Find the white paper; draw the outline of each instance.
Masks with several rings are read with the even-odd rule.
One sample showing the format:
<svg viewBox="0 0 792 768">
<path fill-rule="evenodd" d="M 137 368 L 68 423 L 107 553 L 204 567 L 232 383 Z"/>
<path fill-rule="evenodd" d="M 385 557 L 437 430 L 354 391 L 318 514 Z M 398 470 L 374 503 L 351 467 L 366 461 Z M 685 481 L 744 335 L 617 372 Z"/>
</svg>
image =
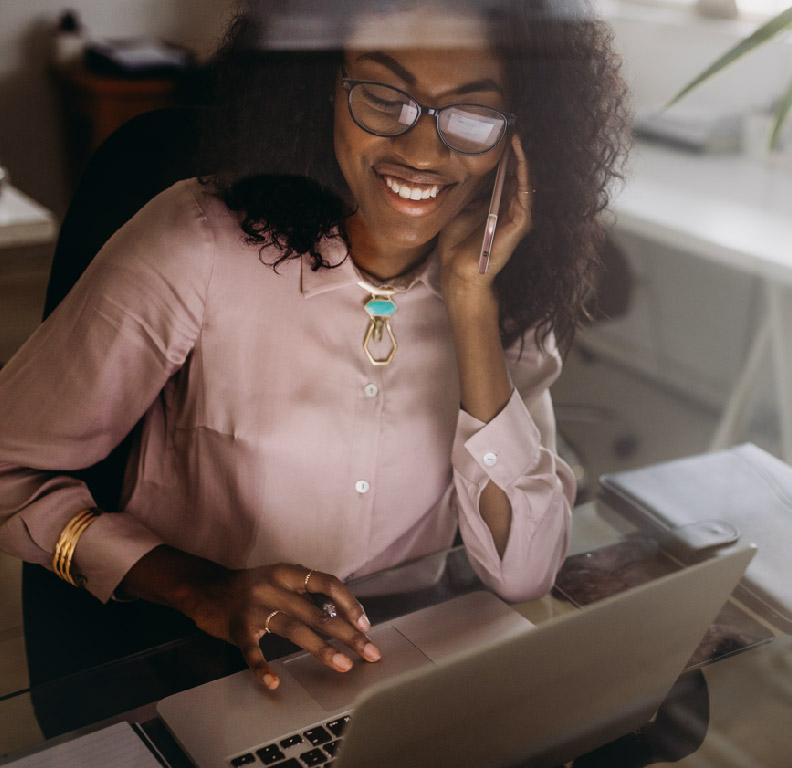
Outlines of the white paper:
<svg viewBox="0 0 792 768">
<path fill-rule="evenodd" d="M 162 768 L 160 763 L 151 752 L 129 723 L 123 722 L 54 746 L 23 758 L 9 764 L 9 768 Z"/>
</svg>

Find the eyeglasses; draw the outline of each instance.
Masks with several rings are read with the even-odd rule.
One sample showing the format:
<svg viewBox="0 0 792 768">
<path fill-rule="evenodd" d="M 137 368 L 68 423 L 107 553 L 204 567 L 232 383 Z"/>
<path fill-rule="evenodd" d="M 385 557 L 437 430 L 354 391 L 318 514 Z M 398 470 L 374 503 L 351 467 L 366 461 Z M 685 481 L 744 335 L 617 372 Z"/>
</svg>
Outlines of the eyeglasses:
<svg viewBox="0 0 792 768">
<path fill-rule="evenodd" d="M 479 155 L 489 152 L 500 143 L 509 125 L 516 121 L 516 116 L 487 106 L 476 104 L 456 104 L 437 109 L 420 104 L 408 94 L 394 87 L 372 81 L 356 80 L 344 77 L 342 81 L 343 88 L 347 91 L 349 112 L 354 122 L 366 132 L 379 136 L 398 136 L 410 130 L 423 114 L 435 117 L 438 136 L 449 149 L 464 155 Z"/>
</svg>

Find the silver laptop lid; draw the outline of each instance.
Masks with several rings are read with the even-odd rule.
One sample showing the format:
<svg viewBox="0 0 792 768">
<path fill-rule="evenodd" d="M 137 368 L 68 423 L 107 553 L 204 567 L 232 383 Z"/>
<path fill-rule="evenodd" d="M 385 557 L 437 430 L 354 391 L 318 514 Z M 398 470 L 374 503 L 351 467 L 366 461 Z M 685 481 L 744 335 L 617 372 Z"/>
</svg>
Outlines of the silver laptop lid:
<svg viewBox="0 0 792 768">
<path fill-rule="evenodd" d="M 421 765 L 467 767 L 558 765 L 644 724 L 652 716 L 751 560 L 756 548 L 750 547 L 722 555 L 641 586 L 577 612 L 469 654 L 461 654 L 438 665 L 415 670 L 365 692 L 356 703 L 354 717 L 337 762 L 338 768 L 390 768 Z"/>
</svg>

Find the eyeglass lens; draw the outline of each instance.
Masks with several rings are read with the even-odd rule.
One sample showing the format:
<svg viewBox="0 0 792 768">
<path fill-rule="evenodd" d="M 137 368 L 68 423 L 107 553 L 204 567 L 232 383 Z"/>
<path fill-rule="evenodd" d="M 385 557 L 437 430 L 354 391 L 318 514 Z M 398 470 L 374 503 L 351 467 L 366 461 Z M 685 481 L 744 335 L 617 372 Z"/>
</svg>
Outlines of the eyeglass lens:
<svg viewBox="0 0 792 768">
<path fill-rule="evenodd" d="M 356 83 L 350 91 L 349 98 L 350 108 L 355 121 L 365 129 L 377 135 L 394 136 L 405 132 L 416 123 L 419 110 L 417 103 L 401 92 L 388 86 L 372 83 Z M 476 105 L 456 105 L 442 109 L 437 118 L 437 126 L 440 134 L 447 145 L 455 151 L 467 154 L 479 154 L 496 146 L 505 132 L 506 120 L 502 114 L 490 108 Z"/>
</svg>

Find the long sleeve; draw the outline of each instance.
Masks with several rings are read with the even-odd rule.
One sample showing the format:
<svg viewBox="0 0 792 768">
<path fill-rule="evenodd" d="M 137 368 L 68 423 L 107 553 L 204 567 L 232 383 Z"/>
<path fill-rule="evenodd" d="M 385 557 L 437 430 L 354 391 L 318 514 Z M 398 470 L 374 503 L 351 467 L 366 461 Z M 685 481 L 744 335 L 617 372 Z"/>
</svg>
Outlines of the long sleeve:
<svg viewBox="0 0 792 768">
<path fill-rule="evenodd" d="M 110 239 L 66 299 L 0 372 L 0 548 L 23 559 L 49 567 L 59 534 L 72 515 L 95 504 L 87 487 L 67 473 L 95 464 L 120 442 L 158 398 L 168 396 L 167 382 L 183 367 L 200 331 L 206 291 L 214 250 L 211 230 L 190 189 L 182 182 L 159 196 Z M 129 514 L 104 514 L 83 533 L 74 556 L 90 591 L 106 600 L 128 569 L 161 540 Z"/>
<path fill-rule="evenodd" d="M 516 601 L 531 599 L 549 591 L 567 550 L 571 526 L 571 508 L 575 492 L 575 482 L 571 470 L 555 453 L 555 425 L 549 387 L 560 371 L 560 361 L 555 351 L 543 352 L 527 340 L 522 358 L 511 349 L 507 356 L 514 388 L 510 400 L 497 416 L 486 424 L 460 411 L 452 455 L 452 462 L 460 531 L 472 565 L 482 580 L 505 599 Z M 478 495 L 491 480 L 506 493 L 511 504 L 512 516 L 509 538 L 503 556 L 499 556 L 488 527 L 478 512 Z"/>
</svg>

